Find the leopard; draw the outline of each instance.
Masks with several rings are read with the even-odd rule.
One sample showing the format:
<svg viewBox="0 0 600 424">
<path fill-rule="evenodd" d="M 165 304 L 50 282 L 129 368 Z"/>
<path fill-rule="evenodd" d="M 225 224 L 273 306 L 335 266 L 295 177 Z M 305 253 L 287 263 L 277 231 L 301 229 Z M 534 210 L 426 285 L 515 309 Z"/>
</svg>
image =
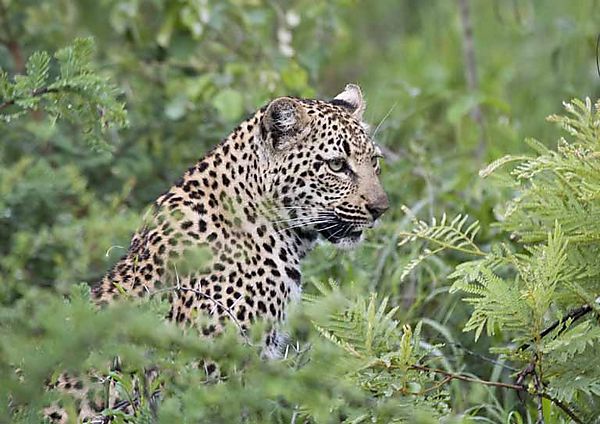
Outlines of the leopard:
<svg viewBox="0 0 600 424">
<path fill-rule="evenodd" d="M 263 357 L 272 359 L 280 357 L 285 337 L 278 329 L 285 321 L 290 305 L 299 301 L 302 290 L 301 261 L 319 242 L 330 243 L 341 249 L 352 249 L 364 239 L 365 231 L 375 226 L 391 204 L 380 180 L 382 152 L 369 133 L 370 129 L 363 119 L 366 104 L 359 85 L 347 84 L 342 92 L 330 100 L 310 99 L 288 96 L 275 98 L 241 123 L 215 147 L 185 172 L 183 176 L 154 202 L 151 215 L 132 238 L 127 252 L 91 291 L 97 305 L 109 304 L 124 296 L 142 298 L 163 290 L 169 291 L 169 310 L 167 318 L 181 325 L 191 325 L 199 315 L 209 317 L 198 329 L 200 336 L 213 337 L 220 335 L 226 324 L 233 321 L 243 334 L 256 319 L 269 322 L 262 344 Z M 178 266 L 186 255 L 201 248 L 209 253 L 208 258 L 199 266 Z M 54 422 L 63 422 L 65 418 L 59 409 L 55 408 L 47 413 Z M 83 390 L 80 383 L 66 378 L 58 386 Z M 90 407 L 79 416 L 82 421 L 94 414 Z M 207 362 L 206 373 L 216 372 L 217 364 Z"/>
</svg>

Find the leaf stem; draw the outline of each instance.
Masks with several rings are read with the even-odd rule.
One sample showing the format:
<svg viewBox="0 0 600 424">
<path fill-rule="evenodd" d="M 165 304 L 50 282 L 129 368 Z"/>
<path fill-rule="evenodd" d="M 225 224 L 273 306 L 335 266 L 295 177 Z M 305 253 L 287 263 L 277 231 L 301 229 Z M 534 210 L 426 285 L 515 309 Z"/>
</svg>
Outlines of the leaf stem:
<svg viewBox="0 0 600 424">
<path fill-rule="evenodd" d="M 431 237 L 426 236 L 411 232 L 400 232 L 399 235 L 406 238 L 417 238 L 437 244 L 442 247 L 446 249 L 458 251 L 468 254 L 476 256 L 486 256 L 486 253 L 482 251 L 472 242 L 467 238 L 465 234 L 459 231 L 455 231 L 458 235 L 462 236 L 464 240 L 474 247 L 474 249 L 469 249 L 453 245 L 439 240 Z"/>
<path fill-rule="evenodd" d="M 57 93 L 59 90 L 56 88 L 43 87 L 31 91 L 31 97 L 36 97 L 41 96 L 45 94 L 52 93 Z M 22 98 L 16 98 L 10 99 L 0 103 L 0 110 L 2 110 L 10 106 L 15 104 L 15 103 Z"/>
</svg>

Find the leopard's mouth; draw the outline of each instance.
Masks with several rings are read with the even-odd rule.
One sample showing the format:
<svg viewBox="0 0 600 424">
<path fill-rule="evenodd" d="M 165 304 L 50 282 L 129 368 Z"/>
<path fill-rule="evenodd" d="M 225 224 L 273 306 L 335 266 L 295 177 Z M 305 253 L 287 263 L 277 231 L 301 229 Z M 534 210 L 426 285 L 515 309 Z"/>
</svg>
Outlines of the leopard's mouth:
<svg viewBox="0 0 600 424">
<path fill-rule="evenodd" d="M 357 228 L 352 224 L 341 222 L 332 224 L 320 224 L 316 226 L 317 232 L 325 239 L 335 245 L 341 247 L 352 247 L 362 241 L 363 233 L 363 228 Z"/>
</svg>

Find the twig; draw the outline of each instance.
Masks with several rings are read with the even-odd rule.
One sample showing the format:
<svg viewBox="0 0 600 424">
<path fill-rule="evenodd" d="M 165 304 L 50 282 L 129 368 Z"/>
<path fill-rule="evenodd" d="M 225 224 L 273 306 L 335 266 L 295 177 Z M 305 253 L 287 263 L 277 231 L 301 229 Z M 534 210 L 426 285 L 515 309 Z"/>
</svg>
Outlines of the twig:
<svg viewBox="0 0 600 424">
<path fill-rule="evenodd" d="M 239 330 L 247 345 L 252 345 L 242 325 L 228 307 L 223 304 L 223 303 L 204 293 L 199 290 L 190 287 L 182 286 L 178 284 L 177 286 L 168 287 L 160 289 L 154 291 L 149 293 L 150 297 L 151 296 L 169 291 L 187 291 L 191 292 L 211 301 L 215 306 L 215 308 L 218 307 L 222 308 L 227 314 Z"/>
<path fill-rule="evenodd" d="M 576 415 L 568 406 L 558 399 L 551 397 L 547 395 L 541 395 L 545 398 L 549 400 L 559 407 L 561 409 L 574 421 L 578 424 L 584 424 L 583 420 Z"/>
<path fill-rule="evenodd" d="M 410 366 L 410 368 L 421 371 L 427 372 L 431 372 L 443 375 L 450 378 L 449 381 L 454 379 L 473 383 L 477 383 L 485 385 L 509 389 L 519 391 L 525 391 L 524 386 L 515 384 L 498 382 L 489 381 L 476 378 L 461 374 L 452 373 L 447 371 L 435 368 L 415 364 Z"/>
<path fill-rule="evenodd" d="M 43 88 L 36 89 L 31 92 L 31 96 L 34 97 L 41 96 L 45 94 L 51 93 L 55 93 L 59 91 L 58 89 L 54 88 L 43 87 Z M 0 104 L 0 110 L 2 110 L 6 108 L 15 104 L 19 99 L 20 98 L 16 98 L 8 100 L 7 100 L 1 103 Z"/>
<path fill-rule="evenodd" d="M 519 392 L 525 392 L 535 396 L 537 396 L 548 399 L 556 405 L 575 422 L 578 424 L 585 424 L 566 404 L 545 392 L 540 391 L 534 393 L 530 393 L 525 386 L 516 384 L 497 382 L 489 381 L 476 378 L 461 374 L 452 373 L 444 370 L 429 367 L 417 364 L 413 364 L 408 368 L 425 372 L 431 372 L 443 375 L 446 377 L 445 382 L 448 382 L 452 380 L 457 380 L 485 385 L 495 387 L 510 389 Z"/>
<path fill-rule="evenodd" d="M 560 326 L 560 329 L 558 330 L 559 334 L 563 332 L 568 328 L 566 322 L 571 318 L 573 323 L 578 320 L 593 310 L 592 306 L 588 305 L 584 305 L 571 311 L 563 318 L 554 322 L 540 333 L 539 338 L 541 339 Z M 517 351 L 521 351 L 526 349 L 531 346 L 532 342 L 526 342 L 517 348 Z"/>
<path fill-rule="evenodd" d="M 543 398 L 539 392 L 537 396 L 537 415 L 536 424 L 545 424 L 545 421 L 543 411 Z M 533 378 L 535 387 L 538 392 L 543 388 L 540 377 L 537 373 L 535 373 Z"/>
<path fill-rule="evenodd" d="M 535 368 L 538 358 L 537 354 L 534 353 L 528 365 L 516 375 L 516 379 L 515 381 L 517 385 L 522 385 L 526 377 L 535 374 Z M 521 398 L 521 393 L 517 393 L 518 397 L 521 402 L 524 400 Z"/>
<path fill-rule="evenodd" d="M 434 391 L 438 389 L 449 382 L 453 379 L 451 376 L 448 376 L 438 383 L 419 392 L 419 395 L 424 395 L 432 391 Z"/>
</svg>

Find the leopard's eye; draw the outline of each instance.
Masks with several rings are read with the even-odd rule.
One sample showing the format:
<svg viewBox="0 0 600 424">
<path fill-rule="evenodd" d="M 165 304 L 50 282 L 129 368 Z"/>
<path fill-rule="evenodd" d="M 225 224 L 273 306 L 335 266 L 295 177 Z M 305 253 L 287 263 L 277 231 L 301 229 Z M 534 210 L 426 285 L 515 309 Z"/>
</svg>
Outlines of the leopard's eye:
<svg viewBox="0 0 600 424">
<path fill-rule="evenodd" d="M 346 161 L 344 159 L 340 158 L 335 158 L 337 159 L 332 159 L 327 161 L 327 163 L 330 169 L 334 172 L 340 172 L 346 169 L 347 165 Z"/>
</svg>

